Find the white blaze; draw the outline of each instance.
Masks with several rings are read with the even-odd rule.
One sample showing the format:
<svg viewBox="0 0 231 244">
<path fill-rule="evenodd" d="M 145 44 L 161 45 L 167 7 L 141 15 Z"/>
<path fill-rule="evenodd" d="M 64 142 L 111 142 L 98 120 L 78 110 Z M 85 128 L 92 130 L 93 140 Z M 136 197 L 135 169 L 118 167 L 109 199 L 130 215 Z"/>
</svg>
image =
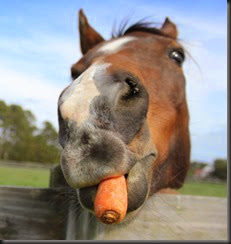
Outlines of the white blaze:
<svg viewBox="0 0 231 244">
<path fill-rule="evenodd" d="M 121 50 L 125 44 L 129 42 L 138 39 L 135 37 L 129 36 L 127 37 L 123 37 L 116 40 L 113 40 L 100 47 L 97 51 L 98 52 L 103 52 L 107 54 L 114 53 Z"/>
<path fill-rule="evenodd" d="M 71 119 L 75 121 L 79 124 L 84 121 L 87 117 L 89 113 L 89 108 L 90 104 L 94 97 L 98 96 L 100 94 L 95 84 L 94 79 L 95 73 L 98 76 L 105 73 L 107 68 L 110 64 L 108 63 L 95 63 L 89 68 L 80 76 L 75 80 L 71 84 L 62 95 L 59 100 L 60 111 L 63 119 Z"/>
</svg>

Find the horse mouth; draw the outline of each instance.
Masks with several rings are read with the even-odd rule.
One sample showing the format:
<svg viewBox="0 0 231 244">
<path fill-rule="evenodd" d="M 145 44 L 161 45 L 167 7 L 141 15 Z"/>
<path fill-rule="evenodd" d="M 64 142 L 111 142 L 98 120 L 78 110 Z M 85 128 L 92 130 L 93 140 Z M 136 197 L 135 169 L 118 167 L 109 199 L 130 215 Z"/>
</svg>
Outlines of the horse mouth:
<svg viewBox="0 0 231 244">
<path fill-rule="evenodd" d="M 128 173 L 124 174 L 126 181 L 127 185 L 128 197 L 128 206 L 125 218 L 120 222 L 124 224 L 131 215 L 136 214 L 137 210 L 141 208 L 148 196 L 150 187 L 148 171 L 149 172 L 151 171 L 146 169 L 149 168 L 154 159 L 155 160 L 156 156 L 153 152 L 151 154 L 143 158 L 135 163 L 135 164 Z M 95 199 L 99 184 L 88 187 L 77 189 L 77 193 L 81 206 L 89 211 L 95 215 L 94 209 L 94 205 Z"/>
</svg>

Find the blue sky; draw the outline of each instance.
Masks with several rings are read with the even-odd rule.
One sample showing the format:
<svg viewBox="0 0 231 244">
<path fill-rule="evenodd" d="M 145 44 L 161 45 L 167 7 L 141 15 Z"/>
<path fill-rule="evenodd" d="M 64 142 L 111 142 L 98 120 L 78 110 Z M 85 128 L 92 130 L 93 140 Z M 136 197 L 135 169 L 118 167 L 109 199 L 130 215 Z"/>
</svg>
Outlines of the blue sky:
<svg viewBox="0 0 231 244">
<path fill-rule="evenodd" d="M 118 24 L 126 17 L 130 17 L 130 23 L 146 17 L 159 25 L 163 22 L 166 16 L 176 23 L 180 33 L 179 37 L 182 44 L 190 54 L 187 58 L 183 67 L 187 81 L 187 95 L 190 114 L 190 127 L 192 146 L 192 154 L 191 159 L 212 163 L 214 159 L 219 157 L 226 158 L 227 154 L 227 1 L 221 0 L 202 0 L 198 1 L 190 0 L 129 0 L 105 1 L 82 0 L 54 1 L 36 0 L 32 1 L 26 0 L 0 0 L 0 98 L 9 103 L 17 103 L 30 110 L 34 113 L 39 125 L 45 120 L 50 120 L 58 129 L 57 116 L 57 99 L 61 91 L 70 81 L 70 66 L 78 60 L 81 56 L 79 45 L 77 23 L 77 12 L 82 7 L 90 22 L 107 40 L 110 36 L 113 25 Z"/>
</svg>

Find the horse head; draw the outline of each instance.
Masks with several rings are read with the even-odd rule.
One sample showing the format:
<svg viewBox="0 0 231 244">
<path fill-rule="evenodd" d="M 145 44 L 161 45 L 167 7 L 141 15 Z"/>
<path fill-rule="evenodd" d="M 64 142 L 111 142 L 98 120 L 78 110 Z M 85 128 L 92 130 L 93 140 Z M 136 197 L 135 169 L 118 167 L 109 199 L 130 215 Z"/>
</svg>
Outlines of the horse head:
<svg viewBox="0 0 231 244">
<path fill-rule="evenodd" d="M 82 58 L 71 67 L 72 83 L 67 86 L 60 95 L 58 103 L 59 129 L 59 141 L 63 148 L 61 159 L 61 166 L 66 180 L 70 186 L 76 189 L 81 205 L 88 210 L 93 212 L 94 201 L 98 185 L 102 180 L 116 176 L 125 175 L 127 183 L 128 195 L 128 205 L 127 216 L 133 216 L 141 207 L 147 198 L 163 188 L 180 188 L 184 181 L 189 164 L 190 152 L 189 119 L 185 88 L 185 79 L 182 68 L 184 60 L 184 50 L 177 38 L 178 33 L 176 25 L 167 18 L 161 28 L 155 28 L 141 22 L 135 24 L 124 30 L 118 35 L 106 41 L 97 31 L 92 28 L 82 10 L 79 11 L 79 27 Z"/>
</svg>

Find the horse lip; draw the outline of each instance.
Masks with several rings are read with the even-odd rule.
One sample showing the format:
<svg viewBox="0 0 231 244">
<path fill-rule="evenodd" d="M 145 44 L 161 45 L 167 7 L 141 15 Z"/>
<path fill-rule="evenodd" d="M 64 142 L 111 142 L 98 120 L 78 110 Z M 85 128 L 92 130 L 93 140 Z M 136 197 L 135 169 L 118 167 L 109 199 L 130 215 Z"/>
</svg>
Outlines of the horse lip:
<svg viewBox="0 0 231 244">
<path fill-rule="evenodd" d="M 129 173 L 124 174 L 127 176 L 125 178 L 127 179 L 131 170 L 132 170 L 135 165 L 144 162 L 142 161 L 146 161 L 144 160 L 150 157 L 153 157 L 153 161 L 157 156 L 157 153 L 155 152 L 150 152 L 150 153 L 138 160 L 136 162 L 133 166 L 128 172 Z M 149 165 L 144 164 L 144 167 L 148 167 Z M 149 161 L 148 159 L 148 164 L 152 162 L 151 160 Z"/>
<path fill-rule="evenodd" d="M 158 153 L 152 152 L 149 154 L 148 154 L 140 159 L 136 161 L 132 168 L 127 172 L 124 174 L 126 181 L 128 177 L 130 172 L 137 163 L 140 163 L 146 159 L 150 157 L 153 157 L 153 159 L 156 158 L 157 154 Z M 114 178 L 112 177 L 107 177 L 109 178 L 105 178 L 101 181 L 111 178 Z M 94 185 L 95 186 L 99 187 L 97 186 L 101 183 Z M 120 176 L 118 175 L 114 177 Z"/>
<path fill-rule="evenodd" d="M 154 157 L 152 158 L 155 159 L 157 155 L 157 153 L 156 152 L 152 152 L 148 154 L 140 159 L 136 161 L 132 168 L 126 173 L 124 174 L 126 181 L 128 177 L 130 172 L 137 163 L 140 163 L 146 159 L 150 157 Z M 103 179 L 102 181 L 106 179 L 109 179 L 107 178 Z M 94 186 L 96 186 L 100 185 L 98 184 L 96 185 Z M 114 177 L 110 177 L 108 178 L 112 178 Z"/>
<path fill-rule="evenodd" d="M 155 152 L 151 152 L 150 154 L 145 157 L 151 156 L 156 157 L 157 157 L 157 153 Z"/>
<path fill-rule="evenodd" d="M 143 161 L 148 158 L 151 157 L 156 158 L 157 156 L 157 152 L 151 151 L 153 152 L 151 152 L 148 154 L 144 156 L 138 160 L 137 161 L 134 165 L 136 165 L 136 164 L 141 162 L 142 161 Z"/>
<path fill-rule="evenodd" d="M 96 192 L 97 194 L 98 187 L 100 183 L 89 187 L 78 189 L 77 192 L 80 202 L 81 206 L 86 209 L 93 214 L 94 214 L 94 203 Z M 129 175 L 132 169 L 136 164 L 141 164 L 143 169 L 143 163 L 145 167 L 145 168 L 150 166 L 150 163 L 154 161 L 151 159 L 155 159 L 157 153 L 151 152 L 149 154 L 136 161 L 134 165 L 128 172 L 124 174 L 128 186 L 129 182 Z M 144 201 L 141 201 L 140 204 L 138 204 L 139 207 L 133 211 L 128 211 L 126 215 L 126 216 L 129 215 L 139 209 L 143 204 L 146 198 L 145 196 Z M 149 172 L 150 171 L 145 169 L 145 172 Z M 147 194 L 149 191 L 147 187 L 147 189 Z M 125 220 L 121 221 L 123 222 L 127 221 Z M 86 198 L 88 199 L 86 202 Z M 136 166 L 140 167 L 139 165 Z M 83 199 L 84 197 L 85 199 L 85 200 Z M 87 193 L 86 191 L 87 189 Z M 81 196 L 82 194 L 82 198 Z"/>
</svg>

